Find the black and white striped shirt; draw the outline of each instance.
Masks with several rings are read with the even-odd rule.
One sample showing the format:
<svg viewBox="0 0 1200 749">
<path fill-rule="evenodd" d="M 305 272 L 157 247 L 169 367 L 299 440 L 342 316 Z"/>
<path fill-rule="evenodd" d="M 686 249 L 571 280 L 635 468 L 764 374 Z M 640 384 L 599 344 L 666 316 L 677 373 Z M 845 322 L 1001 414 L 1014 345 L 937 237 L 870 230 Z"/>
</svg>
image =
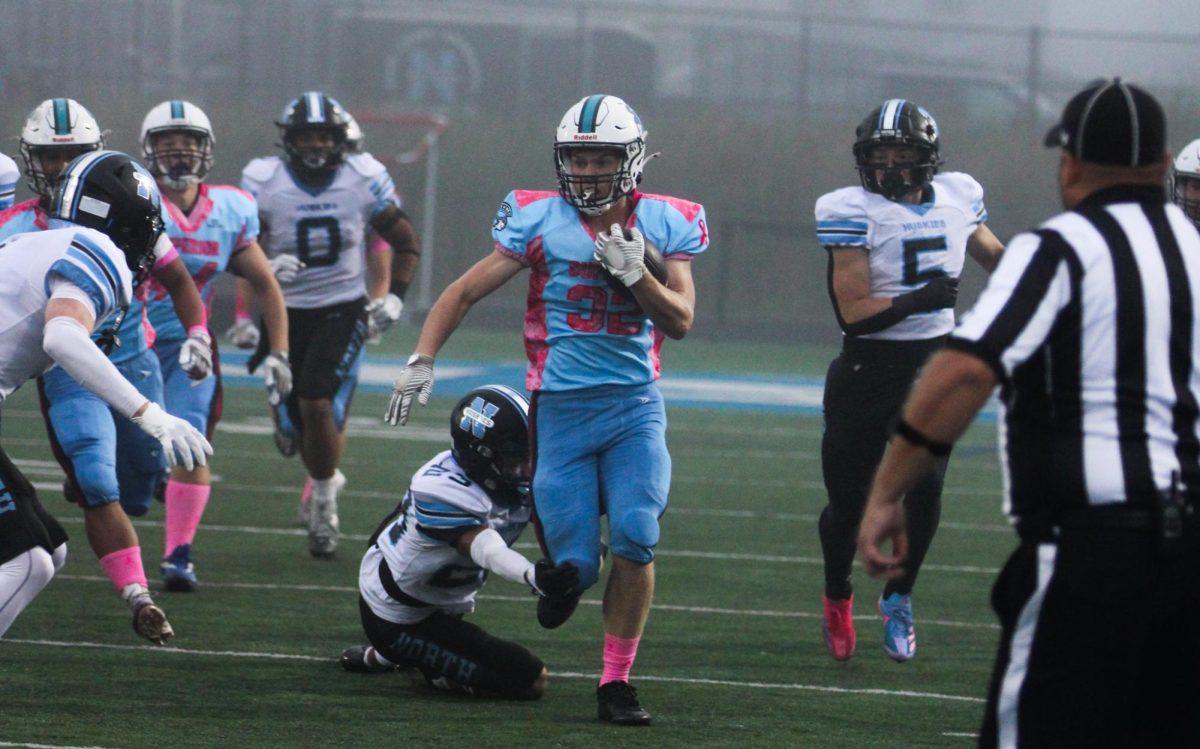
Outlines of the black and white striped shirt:
<svg viewBox="0 0 1200 749">
<path fill-rule="evenodd" d="M 1187 491 L 1200 494 L 1200 413 L 1196 395 L 1200 390 L 1200 237 L 1191 222 L 1154 187 L 1117 187 L 1096 192 L 1071 211 L 1056 215 L 1034 231 L 1013 238 L 980 298 L 948 344 L 981 357 L 991 365 L 1002 381 L 1000 439 L 1008 513 L 1017 515 L 1129 501 L 1141 502 L 1170 485 L 1177 471 Z"/>
</svg>

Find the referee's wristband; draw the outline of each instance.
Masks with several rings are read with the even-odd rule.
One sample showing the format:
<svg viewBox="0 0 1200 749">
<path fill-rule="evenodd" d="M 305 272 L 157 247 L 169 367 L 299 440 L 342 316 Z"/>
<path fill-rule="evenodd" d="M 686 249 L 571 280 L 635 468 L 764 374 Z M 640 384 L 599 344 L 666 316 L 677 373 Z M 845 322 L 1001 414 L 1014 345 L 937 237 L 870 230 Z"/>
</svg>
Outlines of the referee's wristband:
<svg viewBox="0 0 1200 749">
<path fill-rule="evenodd" d="M 915 446 L 926 449 L 933 457 L 940 457 L 948 455 L 952 448 L 952 444 L 933 440 L 918 430 L 901 417 L 896 423 L 894 430 L 896 434 Z"/>
</svg>

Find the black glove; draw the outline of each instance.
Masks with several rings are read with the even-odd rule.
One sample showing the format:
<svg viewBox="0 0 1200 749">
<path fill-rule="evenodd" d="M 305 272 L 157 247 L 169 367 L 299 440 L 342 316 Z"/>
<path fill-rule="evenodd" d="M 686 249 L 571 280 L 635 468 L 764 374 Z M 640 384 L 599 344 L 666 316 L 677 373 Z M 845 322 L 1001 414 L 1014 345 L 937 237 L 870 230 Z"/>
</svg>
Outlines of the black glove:
<svg viewBox="0 0 1200 749">
<path fill-rule="evenodd" d="M 548 558 L 542 558 L 535 563 L 534 582 L 537 589 L 543 596 L 552 597 L 565 597 L 569 595 L 577 584 L 579 579 L 579 569 L 569 561 L 554 566 Z"/>
<path fill-rule="evenodd" d="M 932 279 L 925 285 L 913 291 L 894 298 L 892 305 L 897 311 L 906 316 L 913 313 L 930 311 L 955 307 L 959 280 L 948 275 L 941 275 Z"/>
</svg>

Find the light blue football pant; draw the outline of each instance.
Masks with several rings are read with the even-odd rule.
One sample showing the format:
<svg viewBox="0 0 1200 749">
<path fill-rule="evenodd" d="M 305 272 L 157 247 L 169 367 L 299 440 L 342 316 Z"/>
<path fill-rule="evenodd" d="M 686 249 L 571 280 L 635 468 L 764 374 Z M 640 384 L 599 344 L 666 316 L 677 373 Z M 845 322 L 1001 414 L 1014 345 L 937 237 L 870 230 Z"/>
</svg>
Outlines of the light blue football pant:
<svg viewBox="0 0 1200 749">
<path fill-rule="evenodd" d="M 64 455 L 70 461 L 64 468 L 82 493 L 84 505 L 92 507 L 119 501 L 128 515 L 137 516 L 145 514 L 153 500 L 155 483 L 168 466 L 160 443 L 123 415 L 113 412 L 107 403 L 77 383 L 62 368 L 56 367 L 43 376 L 44 413 L 47 417 L 56 454 L 62 464 Z M 118 370 L 150 401 L 163 406 L 163 383 L 158 359 L 153 351 L 147 350 L 117 365 Z"/>
<path fill-rule="evenodd" d="M 610 551 L 615 555 L 642 564 L 652 562 L 659 537 L 659 519 L 667 507 L 672 463 L 664 440 L 667 422 L 663 400 L 656 384 L 634 386 L 605 386 L 583 390 L 535 393 L 531 418 L 534 462 L 533 493 L 540 539 L 554 563 L 572 562 L 580 569 L 579 593 L 598 581 L 601 553 L 601 514 L 607 513 Z"/>
</svg>

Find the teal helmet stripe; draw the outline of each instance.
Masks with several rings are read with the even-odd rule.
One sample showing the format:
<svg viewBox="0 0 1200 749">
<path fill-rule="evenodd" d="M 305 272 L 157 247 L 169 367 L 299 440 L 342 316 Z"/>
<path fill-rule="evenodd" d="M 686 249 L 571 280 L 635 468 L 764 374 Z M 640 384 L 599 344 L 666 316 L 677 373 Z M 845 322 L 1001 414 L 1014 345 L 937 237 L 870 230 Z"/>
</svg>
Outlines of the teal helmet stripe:
<svg viewBox="0 0 1200 749">
<path fill-rule="evenodd" d="M 170 117 L 173 119 L 182 119 L 185 117 L 183 100 L 172 100 L 170 103 Z"/>
<path fill-rule="evenodd" d="M 580 133 L 594 133 L 596 128 L 596 118 L 600 104 L 605 97 L 604 95 L 591 95 L 585 102 L 580 115 L 579 130 Z"/>
<path fill-rule="evenodd" d="M 54 129 L 56 135 L 71 135 L 69 100 L 64 98 L 56 98 L 53 100 L 54 116 Z"/>
</svg>

